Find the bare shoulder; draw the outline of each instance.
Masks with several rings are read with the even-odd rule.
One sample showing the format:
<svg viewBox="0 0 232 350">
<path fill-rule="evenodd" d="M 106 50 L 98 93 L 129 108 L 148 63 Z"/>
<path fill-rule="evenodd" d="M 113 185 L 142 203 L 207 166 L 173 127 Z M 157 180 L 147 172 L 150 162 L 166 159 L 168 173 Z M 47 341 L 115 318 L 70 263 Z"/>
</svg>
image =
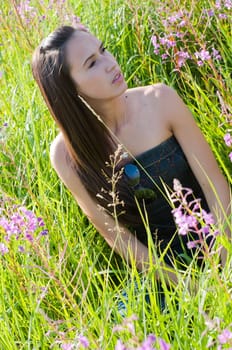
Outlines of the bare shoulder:
<svg viewBox="0 0 232 350">
<path fill-rule="evenodd" d="M 51 144 L 50 149 L 50 158 L 52 166 L 56 169 L 55 170 L 59 169 L 66 165 L 67 161 L 67 152 L 64 140 L 62 133 L 59 133 L 56 137 Z"/>
<path fill-rule="evenodd" d="M 157 83 L 155 84 L 149 85 L 136 87 L 128 89 L 127 92 L 128 95 L 141 95 L 145 96 L 154 95 L 152 96 L 157 95 L 157 96 L 167 88 L 168 90 L 168 86 L 162 83 Z"/>
<path fill-rule="evenodd" d="M 178 117 L 182 114 L 186 115 L 187 109 L 187 107 L 175 89 L 163 83 L 159 83 L 157 84 L 151 85 L 147 87 L 147 94 L 151 96 L 151 101 L 153 100 L 159 107 L 159 109 L 160 113 L 165 120 L 170 121 L 170 122 L 175 120 L 175 116 Z"/>
<path fill-rule="evenodd" d="M 155 84 L 133 88 L 128 90 L 128 96 L 132 95 L 136 100 L 141 100 L 139 101 L 146 99 L 146 102 L 148 99 L 150 103 L 160 104 L 160 105 L 165 102 L 166 107 L 167 105 L 167 99 L 172 101 L 172 104 L 174 100 L 178 99 L 178 96 L 175 90 L 171 87 L 163 83 L 157 83 Z"/>
<path fill-rule="evenodd" d="M 57 173 L 57 174 L 65 184 L 72 192 L 73 190 L 74 182 L 75 184 L 80 181 L 76 171 L 73 165 L 71 158 L 68 153 L 64 138 L 62 134 L 63 133 L 59 133 L 53 141 L 50 148 L 50 160 L 53 167 Z"/>
<path fill-rule="evenodd" d="M 84 186 L 81 181 L 77 173 L 76 169 L 73 165 L 68 153 L 63 136 L 60 132 L 57 136 L 52 143 L 50 149 L 50 157 L 52 165 L 61 180 L 71 193 L 76 201 L 83 212 L 90 220 L 95 226 L 101 234 L 112 247 L 114 243 L 112 233 L 114 230 L 115 224 L 112 218 L 105 212 L 99 209 L 99 207 L 96 202 L 92 199 Z"/>
<path fill-rule="evenodd" d="M 157 83 L 155 84 L 149 85 L 144 87 L 145 95 L 153 97 L 153 98 L 162 100 L 165 98 L 166 98 L 171 95 L 175 95 L 176 94 L 175 90 L 171 87 L 163 83 Z"/>
<path fill-rule="evenodd" d="M 75 167 L 71 158 L 68 153 L 64 138 L 62 134 L 63 133 L 59 133 L 52 143 L 50 149 L 50 157 L 51 163 L 58 176 L 74 197 L 85 214 L 90 217 L 93 222 L 98 216 L 96 203 L 91 199 L 83 185 L 78 175 L 76 165 Z"/>
<path fill-rule="evenodd" d="M 136 105 L 136 110 L 141 105 L 143 109 L 145 106 L 154 108 L 154 104 L 158 105 L 165 97 L 169 92 L 170 88 L 166 85 L 162 83 L 159 83 L 155 84 L 132 88 L 128 89 L 126 93 L 130 100 Z"/>
</svg>

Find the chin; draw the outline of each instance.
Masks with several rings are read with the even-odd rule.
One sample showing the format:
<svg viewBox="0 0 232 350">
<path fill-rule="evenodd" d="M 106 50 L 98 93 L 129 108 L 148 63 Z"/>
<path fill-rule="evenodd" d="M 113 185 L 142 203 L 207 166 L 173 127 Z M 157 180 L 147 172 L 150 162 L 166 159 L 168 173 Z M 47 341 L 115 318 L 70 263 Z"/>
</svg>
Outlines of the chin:
<svg viewBox="0 0 232 350">
<path fill-rule="evenodd" d="M 126 82 L 125 81 L 121 83 L 118 87 L 118 91 L 122 92 L 121 93 L 121 94 L 125 92 L 128 88 L 128 86 Z"/>
</svg>

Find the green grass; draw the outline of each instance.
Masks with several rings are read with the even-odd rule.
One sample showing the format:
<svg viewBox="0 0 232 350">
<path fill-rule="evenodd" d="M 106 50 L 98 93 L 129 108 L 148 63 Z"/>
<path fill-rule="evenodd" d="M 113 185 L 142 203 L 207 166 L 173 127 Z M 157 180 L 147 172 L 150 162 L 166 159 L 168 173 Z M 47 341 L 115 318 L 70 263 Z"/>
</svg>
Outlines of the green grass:
<svg viewBox="0 0 232 350">
<path fill-rule="evenodd" d="M 217 349 L 219 342 L 218 337 L 226 327 L 231 331 L 232 300 L 231 295 L 231 267 L 232 247 L 228 246 L 229 260 L 221 275 L 214 267 L 217 261 L 216 256 L 207 260 L 205 270 L 196 277 L 199 287 L 195 294 L 190 293 L 184 281 L 188 279 L 189 268 L 184 276 L 179 277 L 180 282 L 175 291 L 165 290 L 169 312 L 162 313 L 158 307 L 155 296 L 156 286 L 153 277 L 157 266 L 151 266 L 143 281 L 134 266 L 130 267 L 117 256 L 111 252 L 107 245 L 81 212 L 71 195 L 60 182 L 50 164 L 49 157 L 49 147 L 57 132 L 57 128 L 49 114 L 32 77 L 30 63 L 32 53 L 43 37 L 60 25 L 71 21 L 65 18 L 75 14 L 101 39 L 116 57 L 125 74 L 129 87 L 161 82 L 174 86 L 191 110 L 212 149 L 225 176 L 231 185 L 232 164 L 228 156 L 231 151 L 224 143 L 223 136 L 231 128 L 232 59 L 231 54 L 231 11 L 224 6 L 219 11 L 212 0 L 191 0 L 167 2 L 146 0 L 124 1 L 90 0 L 62 2 L 56 1 L 48 8 L 48 1 L 31 1 L 27 19 L 20 16 L 15 0 L 3 0 L 1 7 L 2 12 L 0 69 L 2 73 L 0 95 L 0 146 L 0 187 L 3 204 L 10 210 L 14 204 L 24 205 L 43 218 L 49 231 L 48 235 L 28 246 L 25 254 L 17 253 L 17 242 L 12 243 L 9 253 L 1 257 L 0 272 L 0 350 L 60 349 L 62 344 L 73 342 L 82 333 L 89 339 L 91 349 L 114 349 L 118 337 L 127 344 L 134 341 L 134 346 L 151 332 L 172 345 L 172 349 Z M 197 66 L 196 60 L 190 60 L 177 72 L 172 48 L 168 60 L 163 62 L 161 56 L 153 53 L 151 36 L 178 31 L 175 24 L 164 25 L 163 21 L 179 9 L 186 10 L 186 25 L 178 30 L 187 34 L 178 43 L 178 49 L 186 50 L 194 56 L 194 52 L 213 47 L 219 51 L 223 59 L 206 61 L 202 67 Z M 117 297 L 124 288 L 129 296 L 127 316 L 136 314 L 138 318 L 135 322 L 135 333 L 138 339 L 128 331 L 111 333 L 117 323 L 123 322 L 117 308 Z M 202 18 L 203 9 L 215 9 L 215 16 Z M 136 296 L 131 279 L 137 281 L 140 291 Z M 150 293 L 151 305 L 145 303 L 145 289 Z M 219 13 L 227 14 L 228 18 L 220 19 Z M 4 232 L 0 229 L 1 237 L 0 242 L 4 242 Z M 221 349 L 229 348 L 229 340 Z M 13 198 L 11 203 L 6 196 Z"/>
</svg>

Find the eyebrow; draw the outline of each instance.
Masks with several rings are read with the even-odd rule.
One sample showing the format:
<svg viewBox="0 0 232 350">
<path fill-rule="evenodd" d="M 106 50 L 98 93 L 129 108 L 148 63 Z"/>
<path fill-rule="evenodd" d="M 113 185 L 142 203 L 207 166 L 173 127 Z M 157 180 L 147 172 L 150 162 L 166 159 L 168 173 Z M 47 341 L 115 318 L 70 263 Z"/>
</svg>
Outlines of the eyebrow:
<svg viewBox="0 0 232 350">
<path fill-rule="evenodd" d="M 87 62 L 95 56 L 95 53 L 91 55 L 84 61 L 83 66 L 85 66 Z M 102 41 L 99 47 L 99 50 L 102 49 L 102 48 L 104 45 Z"/>
</svg>

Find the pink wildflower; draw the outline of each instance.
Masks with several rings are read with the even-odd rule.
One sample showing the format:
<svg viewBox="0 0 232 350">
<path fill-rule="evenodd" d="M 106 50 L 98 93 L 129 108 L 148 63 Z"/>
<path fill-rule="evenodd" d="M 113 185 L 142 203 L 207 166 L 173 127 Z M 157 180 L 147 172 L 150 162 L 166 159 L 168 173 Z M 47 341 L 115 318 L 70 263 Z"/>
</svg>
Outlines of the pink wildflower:
<svg viewBox="0 0 232 350">
<path fill-rule="evenodd" d="M 153 35 L 151 39 L 152 43 L 152 44 L 154 47 L 154 53 L 157 54 L 159 53 L 159 48 L 160 46 L 157 41 L 157 36 L 155 35 Z"/>
<path fill-rule="evenodd" d="M 177 60 L 177 63 L 178 67 L 182 67 L 185 63 L 188 58 L 190 58 L 190 56 L 188 52 L 182 51 L 178 51 L 180 52 L 177 52 L 175 56 Z"/>
<path fill-rule="evenodd" d="M 178 229 L 178 233 L 181 235 L 186 235 L 190 232 L 193 232 L 197 234 L 199 238 L 199 240 L 187 243 L 188 248 L 195 248 L 198 244 L 203 247 L 205 243 L 205 238 L 210 234 L 214 237 L 213 227 L 214 223 L 214 219 L 212 214 L 207 212 L 201 208 L 200 203 L 200 199 L 189 200 L 189 195 L 192 197 L 193 193 L 191 189 L 182 187 L 181 183 L 176 179 L 174 179 L 174 192 L 171 194 L 172 202 L 175 203 L 175 207 L 172 211 L 173 216 Z"/>
<path fill-rule="evenodd" d="M 222 333 L 219 336 L 218 334 L 218 339 L 220 343 L 220 344 L 224 344 L 228 343 L 229 340 L 232 340 L 232 332 L 227 329 L 224 329 Z"/>
<path fill-rule="evenodd" d="M 198 245 L 199 241 L 189 241 L 187 244 L 188 249 L 192 249 L 197 247 L 197 243 Z"/>
<path fill-rule="evenodd" d="M 74 345 L 70 343 L 65 343 L 61 345 L 61 349 L 66 350 L 70 350 L 74 349 Z"/>
<path fill-rule="evenodd" d="M 79 337 L 79 343 L 83 346 L 81 347 L 88 348 L 89 346 L 89 341 L 88 340 L 85 336 L 81 335 Z"/>
<path fill-rule="evenodd" d="M 156 336 L 152 334 L 149 334 L 145 340 L 143 342 L 140 348 L 138 349 L 145 350 L 150 350 L 150 349 L 152 350 L 153 348 L 152 346 L 153 344 L 156 340 Z"/>
<path fill-rule="evenodd" d="M 196 52 L 195 53 L 196 58 L 200 58 L 201 61 L 206 61 L 210 59 L 211 57 L 209 51 L 205 50 L 200 50 L 202 51 Z"/>
<path fill-rule="evenodd" d="M 159 341 L 160 349 L 163 350 L 170 350 L 171 347 L 170 344 L 166 343 L 163 339 L 160 338 Z"/>
<path fill-rule="evenodd" d="M 127 350 L 126 346 L 124 345 L 120 339 L 119 339 L 116 344 L 115 349 L 116 350 Z"/>
<path fill-rule="evenodd" d="M 232 146 L 232 137 L 230 133 L 229 132 L 225 134 L 224 137 L 225 144 L 229 147 Z"/>
<path fill-rule="evenodd" d="M 3 255 L 7 254 L 9 251 L 8 247 L 3 243 L 0 243 L 0 254 Z"/>
</svg>

